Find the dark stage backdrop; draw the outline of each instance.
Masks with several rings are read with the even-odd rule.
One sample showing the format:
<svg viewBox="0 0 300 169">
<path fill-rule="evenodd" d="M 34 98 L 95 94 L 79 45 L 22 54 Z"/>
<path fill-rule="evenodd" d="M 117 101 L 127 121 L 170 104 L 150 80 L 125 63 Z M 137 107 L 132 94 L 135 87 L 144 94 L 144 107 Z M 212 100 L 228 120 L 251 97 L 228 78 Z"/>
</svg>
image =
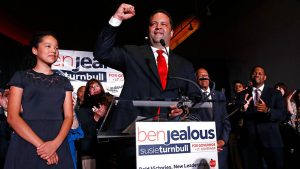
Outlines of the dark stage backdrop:
<svg viewBox="0 0 300 169">
<path fill-rule="evenodd" d="M 214 17 L 213 15 L 205 20 L 202 27 L 193 36 L 188 38 L 184 43 L 176 48 L 176 53 L 184 54 L 188 49 L 190 58 L 193 62 L 195 67 L 208 67 L 213 79 L 217 82 L 217 87 L 226 87 L 226 89 L 232 91 L 232 82 L 237 79 L 247 82 L 249 78 L 249 73 L 252 67 L 256 65 L 261 65 L 265 67 L 267 74 L 267 84 L 272 86 L 279 81 L 286 83 L 290 89 L 300 89 L 300 80 L 299 76 L 300 70 L 300 0 L 240 0 L 235 2 L 230 8 L 222 10 L 223 16 Z"/>
<path fill-rule="evenodd" d="M 8 82 L 16 70 L 20 70 L 28 68 L 32 66 L 34 61 L 30 50 L 28 46 L 24 46 L 19 43 L 8 38 L 2 34 L 0 32 L 0 88 L 5 88 Z"/>
</svg>

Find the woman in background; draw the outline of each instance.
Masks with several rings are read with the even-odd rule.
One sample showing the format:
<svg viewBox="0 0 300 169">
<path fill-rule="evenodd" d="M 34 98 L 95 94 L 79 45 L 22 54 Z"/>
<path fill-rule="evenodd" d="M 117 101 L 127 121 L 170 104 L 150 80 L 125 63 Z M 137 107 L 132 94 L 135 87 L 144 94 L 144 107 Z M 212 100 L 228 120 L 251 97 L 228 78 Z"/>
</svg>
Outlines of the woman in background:
<svg viewBox="0 0 300 169">
<path fill-rule="evenodd" d="M 296 109 L 296 105 L 292 99 L 293 93 L 290 93 L 286 84 L 282 82 L 277 82 L 274 87 L 275 89 L 280 91 L 282 96 L 283 96 L 285 103 L 287 115 L 286 113 L 286 119 L 283 123 L 287 124 L 293 127 L 295 127 L 295 123 L 293 119 L 295 119 L 297 110 Z"/>
<path fill-rule="evenodd" d="M 82 160 L 82 168 L 84 169 L 89 168 L 87 169 L 102 168 L 111 168 L 107 164 L 109 163 L 107 159 L 109 151 L 108 145 L 97 144 L 97 129 L 99 129 L 100 125 L 106 114 L 111 100 L 112 95 L 105 91 L 100 81 L 96 79 L 90 79 L 86 84 L 86 89 L 84 95 L 83 103 L 80 107 L 78 115 L 78 118 L 83 130 L 84 134 L 85 134 L 84 138 L 80 139 L 80 152 Z"/>
</svg>

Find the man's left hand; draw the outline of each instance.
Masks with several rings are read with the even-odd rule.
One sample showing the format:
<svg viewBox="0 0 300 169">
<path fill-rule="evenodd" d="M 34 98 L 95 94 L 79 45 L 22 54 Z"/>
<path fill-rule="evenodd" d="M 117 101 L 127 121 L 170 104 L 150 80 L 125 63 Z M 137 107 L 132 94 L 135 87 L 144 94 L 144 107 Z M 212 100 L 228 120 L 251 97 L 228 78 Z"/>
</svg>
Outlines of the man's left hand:
<svg viewBox="0 0 300 169">
<path fill-rule="evenodd" d="M 267 113 L 268 112 L 268 108 L 265 102 L 260 98 L 259 102 L 256 104 L 257 110 L 259 112 Z"/>
</svg>

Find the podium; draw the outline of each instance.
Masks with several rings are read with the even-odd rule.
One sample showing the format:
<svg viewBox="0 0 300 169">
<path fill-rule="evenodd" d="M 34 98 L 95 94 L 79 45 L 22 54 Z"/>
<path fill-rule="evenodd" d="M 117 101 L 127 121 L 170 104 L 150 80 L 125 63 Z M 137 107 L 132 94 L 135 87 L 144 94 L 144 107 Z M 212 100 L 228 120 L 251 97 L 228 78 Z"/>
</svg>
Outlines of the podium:
<svg viewBox="0 0 300 169">
<path fill-rule="evenodd" d="M 108 124 L 110 124 L 111 118 L 113 111 L 110 111 L 112 105 L 116 105 L 120 102 L 125 101 L 123 100 L 119 100 L 115 99 L 114 102 L 109 108 L 108 112 L 105 117 L 99 130 L 98 129 L 97 136 L 98 142 L 107 142 L 111 140 L 118 140 L 134 138 L 135 136 L 135 123 L 139 121 L 152 121 L 150 120 L 154 117 L 144 117 L 138 116 L 136 120 L 131 123 L 125 130 L 120 133 L 112 132 L 106 132 L 107 128 L 109 128 Z M 178 107 L 195 108 L 208 108 L 209 106 L 209 102 L 201 102 L 196 104 L 192 102 L 193 101 L 187 99 L 183 99 L 183 100 L 174 101 L 170 101 L 166 100 L 167 101 L 161 100 L 133 100 L 131 101 L 134 107 L 169 107 L 172 105 L 177 105 Z"/>
<path fill-rule="evenodd" d="M 172 105 L 179 105 L 179 107 L 183 105 L 188 107 L 189 108 L 208 108 L 209 106 L 209 102 L 212 102 L 210 101 L 209 101 L 197 103 L 196 104 L 191 101 L 192 100 L 175 101 L 165 101 L 147 100 L 132 100 L 132 102 L 133 106 L 138 107 L 170 107 Z M 121 100 L 116 100 L 116 104 L 119 104 L 117 103 L 123 101 Z"/>
<path fill-rule="evenodd" d="M 125 130 L 120 133 L 107 132 L 104 130 L 99 130 L 97 136 L 98 143 L 108 142 L 107 146 L 113 147 L 118 153 L 118 158 L 127 157 L 136 162 L 137 168 L 155 168 L 159 167 L 182 168 L 199 168 L 199 166 L 210 166 L 211 169 L 218 169 L 218 163 L 215 125 L 215 122 L 192 122 L 186 121 L 182 122 L 158 121 L 152 122 L 153 117 L 142 117 L 138 116 Z M 177 107 L 186 107 L 190 109 L 197 108 L 209 108 L 209 102 L 194 103 L 188 99 L 184 100 L 173 101 L 165 100 L 135 100 L 127 101 L 135 107 L 169 107 L 172 105 L 177 105 Z M 195 138 L 200 136 L 200 134 L 195 133 L 201 130 L 212 134 L 210 138 L 206 138 L 202 140 L 191 140 L 192 137 Z M 104 123 L 110 124 L 110 120 L 113 112 L 113 110 L 106 115 Z M 180 134 L 180 138 L 190 138 L 185 140 L 176 141 Z M 116 105 L 125 100 L 115 100 L 115 105 Z M 184 131 L 189 134 L 185 136 L 181 135 Z M 166 153 L 158 152 L 162 150 L 169 151 Z M 167 134 L 162 137 L 161 133 Z M 152 154 L 148 154 L 152 152 L 157 152 Z M 124 157 L 123 151 L 126 154 Z M 170 152 L 173 150 L 177 152 Z M 162 138 L 168 138 L 165 140 Z"/>
</svg>

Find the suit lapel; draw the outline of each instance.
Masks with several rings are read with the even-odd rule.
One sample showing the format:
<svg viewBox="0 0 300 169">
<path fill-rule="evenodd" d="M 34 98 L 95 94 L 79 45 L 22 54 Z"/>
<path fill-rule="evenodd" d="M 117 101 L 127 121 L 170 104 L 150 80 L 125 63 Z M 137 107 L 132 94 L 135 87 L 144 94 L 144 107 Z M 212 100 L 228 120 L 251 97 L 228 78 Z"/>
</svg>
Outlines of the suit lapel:
<svg viewBox="0 0 300 169">
<path fill-rule="evenodd" d="M 181 68 L 183 63 L 177 58 L 176 58 L 177 56 L 170 51 L 168 59 L 169 66 L 168 69 L 168 77 L 169 77 L 179 76 L 179 72 L 180 73 L 178 68 Z"/>
<path fill-rule="evenodd" d="M 142 68 L 151 79 L 158 87 L 162 89 L 161 83 L 159 77 L 157 66 L 154 55 L 150 46 L 145 46 L 141 51 L 141 55 L 144 57 L 139 57 L 144 59 L 140 62 L 144 62 L 145 63 L 140 65 L 147 65 L 147 67 L 142 67 Z M 174 56 L 170 50 L 168 58 L 168 76 L 166 77 L 172 77 L 176 76 L 176 67 L 180 66 L 180 64 L 174 57 Z M 173 85 L 169 83 L 171 81 L 167 80 L 167 83 L 166 90 L 171 89 Z"/>
<path fill-rule="evenodd" d="M 174 55 L 171 51 L 170 51 L 168 59 L 168 77 L 175 77 L 179 75 L 175 72 L 177 72 L 175 68 L 179 68 L 180 66 Z M 176 84 L 176 80 L 168 80 L 167 83 L 166 90 L 171 89 L 177 86 Z"/>
<path fill-rule="evenodd" d="M 268 88 L 265 86 L 261 94 L 261 98 L 267 105 L 269 103 L 268 96 L 270 95 L 270 91 L 269 88 Z"/>
<path fill-rule="evenodd" d="M 157 67 L 154 55 L 150 46 L 146 46 L 141 52 L 143 57 L 139 57 L 142 59 L 144 59 L 140 61 L 145 63 L 144 64 L 140 64 L 142 69 L 143 69 L 150 78 L 154 83 L 156 85 L 160 88 L 162 88 L 158 73 Z M 144 66 L 142 65 L 146 65 L 146 67 Z"/>
<path fill-rule="evenodd" d="M 261 94 L 261 97 L 260 98 L 265 101 L 266 96 L 268 92 L 268 90 L 266 86 L 265 86 Z"/>
</svg>

